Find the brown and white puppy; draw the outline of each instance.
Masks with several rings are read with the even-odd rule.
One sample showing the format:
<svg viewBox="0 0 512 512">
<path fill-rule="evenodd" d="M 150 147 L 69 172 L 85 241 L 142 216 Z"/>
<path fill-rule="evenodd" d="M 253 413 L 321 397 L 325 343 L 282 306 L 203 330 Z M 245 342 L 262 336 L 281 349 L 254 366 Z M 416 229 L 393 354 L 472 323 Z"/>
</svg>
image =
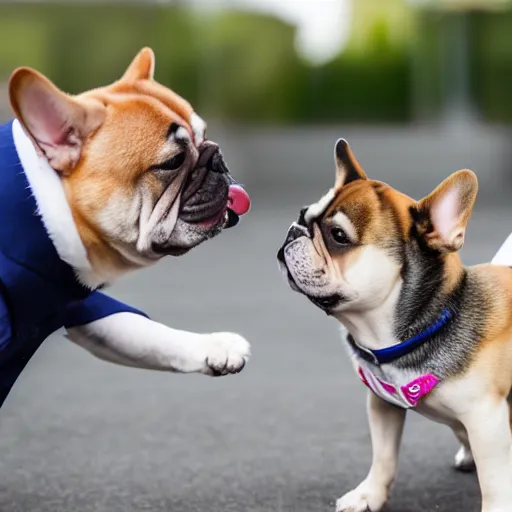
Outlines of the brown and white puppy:
<svg viewBox="0 0 512 512">
<path fill-rule="evenodd" d="M 378 512 L 384 507 L 396 472 L 399 447 L 406 413 L 410 409 L 452 428 L 461 445 L 455 461 L 458 469 L 469 470 L 476 464 L 483 499 L 482 512 L 512 512 L 512 442 L 509 399 L 512 387 L 512 270 L 505 265 L 512 266 L 512 238 L 507 241 L 491 264 L 464 267 L 457 252 L 463 246 L 465 231 L 477 193 L 477 178 L 471 171 L 465 170 L 453 174 L 423 200 L 416 201 L 381 182 L 368 179 L 344 140 L 339 140 L 335 147 L 336 178 L 334 187 L 318 202 L 302 210 L 297 222 L 293 223 L 278 254 L 280 265 L 292 287 L 345 326 L 349 333 L 344 342 L 350 354 L 356 372 L 369 389 L 368 410 L 373 450 L 373 462 L 367 478 L 355 489 L 338 500 L 337 512 Z"/>
<path fill-rule="evenodd" d="M 12 74 L 9 89 L 11 102 L 17 118 L 14 122 L 13 132 L 17 150 L 44 224 L 60 258 L 71 265 L 81 283 L 92 290 L 108 285 L 127 272 L 151 265 L 167 255 L 181 255 L 237 223 L 238 217 L 249 209 L 249 198 L 228 172 L 218 145 L 206 139 L 206 125 L 186 100 L 154 80 L 155 57 L 151 49 L 145 48 L 137 55 L 119 81 L 72 97 L 64 93 L 39 72 L 22 67 Z M 130 366 L 180 372 L 199 372 L 210 375 L 237 373 L 242 369 L 249 354 L 249 346 L 244 337 L 231 333 L 197 334 L 174 330 L 136 314 L 119 313 L 68 331 L 68 337 L 103 359 Z"/>
</svg>

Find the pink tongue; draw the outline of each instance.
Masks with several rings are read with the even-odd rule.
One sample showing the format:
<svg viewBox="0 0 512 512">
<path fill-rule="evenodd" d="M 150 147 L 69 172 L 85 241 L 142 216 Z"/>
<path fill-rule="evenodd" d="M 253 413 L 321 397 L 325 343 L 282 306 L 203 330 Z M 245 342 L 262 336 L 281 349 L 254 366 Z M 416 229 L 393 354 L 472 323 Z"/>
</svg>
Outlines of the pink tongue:
<svg viewBox="0 0 512 512">
<path fill-rule="evenodd" d="M 229 190 L 228 199 L 229 197 L 228 207 L 240 216 L 245 214 L 249 211 L 251 203 L 249 196 L 243 187 L 239 185 L 230 185 Z"/>
</svg>

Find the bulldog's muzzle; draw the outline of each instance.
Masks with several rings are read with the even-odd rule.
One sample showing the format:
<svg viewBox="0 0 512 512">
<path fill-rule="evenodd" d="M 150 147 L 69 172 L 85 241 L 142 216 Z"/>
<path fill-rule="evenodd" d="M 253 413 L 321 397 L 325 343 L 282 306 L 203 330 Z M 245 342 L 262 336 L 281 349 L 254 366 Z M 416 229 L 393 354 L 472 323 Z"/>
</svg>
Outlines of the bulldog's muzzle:
<svg viewBox="0 0 512 512">
<path fill-rule="evenodd" d="M 247 212 L 250 206 L 250 199 L 242 186 L 237 183 L 231 175 L 218 145 L 212 141 L 207 141 L 200 147 L 200 154 L 196 165 L 187 179 L 182 196 L 182 203 L 180 218 L 184 221 L 190 223 L 200 223 L 222 215 L 227 211 L 227 221 L 224 227 L 228 228 L 236 225 L 239 221 L 239 217 Z"/>
</svg>

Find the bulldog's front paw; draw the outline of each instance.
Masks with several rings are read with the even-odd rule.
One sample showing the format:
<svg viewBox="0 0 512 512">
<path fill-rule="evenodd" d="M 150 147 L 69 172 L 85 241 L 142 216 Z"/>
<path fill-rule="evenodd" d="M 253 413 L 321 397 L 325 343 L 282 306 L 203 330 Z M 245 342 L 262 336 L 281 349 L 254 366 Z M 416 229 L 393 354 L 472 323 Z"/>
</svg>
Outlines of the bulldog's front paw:
<svg viewBox="0 0 512 512">
<path fill-rule="evenodd" d="M 205 367 L 202 372 L 207 375 L 214 376 L 221 376 L 238 373 L 242 371 L 250 354 L 250 345 L 243 337 L 237 334 L 225 332 L 214 333 L 207 336 L 207 355 L 205 361 Z"/>
<path fill-rule="evenodd" d="M 376 488 L 369 485 L 365 482 L 364 482 L 354 490 L 337 500 L 336 507 L 336 512 L 378 512 L 382 510 L 387 500 L 387 492 L 385 488 L 381 489 Z"/>
</svg>

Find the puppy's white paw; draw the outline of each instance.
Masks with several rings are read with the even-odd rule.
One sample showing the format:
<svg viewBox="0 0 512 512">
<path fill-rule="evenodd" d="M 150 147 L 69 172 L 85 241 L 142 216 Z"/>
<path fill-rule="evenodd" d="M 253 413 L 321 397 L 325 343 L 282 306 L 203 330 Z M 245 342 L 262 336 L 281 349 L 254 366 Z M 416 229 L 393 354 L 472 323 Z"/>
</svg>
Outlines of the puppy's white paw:
<svg viewBox="0 0 512 512">
<path fill-rule="evenodd" d="M 455 456 L 455 469 L 462 472 L 473 472 L 476 468 L 473 456 L 471 450 L 462 445 L 461 447 Z"/>
<path fill-rule="evenodd" d="M 246 339 L 239 335 L 234 333 L 224 332 L 207 334 L 205 367 L 202 372 L 207 375 L 214 376 L 222 376 L 241 372 L 245 365 L 250 354 L 250 346 Z"/>
<path fill-rule="evenodd" d="M 371 486 L 364 481 L 359 487 L 338 499 L 336 505 L 336 512 L 378 512 L 382 510 L 387 500 L 387 492 L 385 488 L 379 489 Z"/>
</svg>

